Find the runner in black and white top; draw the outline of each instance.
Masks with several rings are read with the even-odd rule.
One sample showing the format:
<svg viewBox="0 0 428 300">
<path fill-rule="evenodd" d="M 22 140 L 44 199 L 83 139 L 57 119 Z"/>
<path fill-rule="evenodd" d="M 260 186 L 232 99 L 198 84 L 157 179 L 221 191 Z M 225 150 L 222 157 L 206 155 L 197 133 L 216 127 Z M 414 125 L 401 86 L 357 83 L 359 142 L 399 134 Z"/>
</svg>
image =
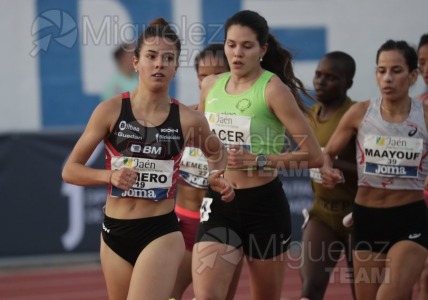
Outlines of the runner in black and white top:
<svg viewBox="0 0 428 300">
<path fill-rule="evenodd" d="M 174 210 L 173 194 L 182 152 L 186 144 L 199 147 L 208 159 L 208 169 L 213 171 L 207 180 L 211 187 L 221 193 L 223 201 L 231 201 L 234 197 L 234 190 L 229 181 L 220 176 L 227 163 L 227 156 L 223 144 L 210 130 L 206 119 L 202 114 L 180 104 L 169 96 L 169 86 L 177 70 L 181 47 L 180 40 L 165 19 L 159 18 L 150 23 L 141 35 L 134 53 L 134 68 L 139 74 L 139 85 L 133 92 L 117 96 L 98 105 L 64 167 L 62 176 L 65 182 L 85 186 L 106 184 L 110 187 L 105 207 L 105 216 L 102 226 L 101 253 L 101 261 L 110 299 L 168 299 L 174 286 L 178 268 L 184 253 L 184 242 Z M 107 170 L 95 169 L 85 165 L 91 154 L 99 143 L 104 140 L 105 144 L 107 164 Z"/>
</svg>

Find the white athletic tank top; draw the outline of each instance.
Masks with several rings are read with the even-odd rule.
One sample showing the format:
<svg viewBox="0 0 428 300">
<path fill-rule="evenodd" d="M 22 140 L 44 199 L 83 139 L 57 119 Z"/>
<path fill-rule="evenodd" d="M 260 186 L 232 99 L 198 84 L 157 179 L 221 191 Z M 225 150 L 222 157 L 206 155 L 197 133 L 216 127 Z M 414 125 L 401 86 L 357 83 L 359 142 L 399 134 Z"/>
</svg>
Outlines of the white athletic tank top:
<svg viewBox="0 0 428 300">
<path fill-rule="evenodd" d="M 390 123 L 382 119 L 380 110 L 382 97 L 379 97 L 370 99 L 370 104 L 358 131 L 357 142 L 358 185 L 361 186 L 397 190 L 424 190 L 424 182 L 427 175 L 428 163 L 427 151 L 428 147 L 428 133 L 424 118 L 424 112 L 422 103 L 414 99 L 411 100 L 411 109 L 408 117 L 403 123 Z"/>
</svg>

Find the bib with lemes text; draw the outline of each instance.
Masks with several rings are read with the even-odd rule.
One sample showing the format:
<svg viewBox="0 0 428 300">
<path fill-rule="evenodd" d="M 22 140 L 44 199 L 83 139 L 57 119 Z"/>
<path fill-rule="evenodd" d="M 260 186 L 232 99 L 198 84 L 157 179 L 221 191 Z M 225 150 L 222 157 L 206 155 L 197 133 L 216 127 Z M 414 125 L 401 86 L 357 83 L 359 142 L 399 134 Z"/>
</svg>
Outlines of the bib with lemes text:
<svg viewBox="0 0 428 300">
<path fill-rule="evenodd" d="M 208 180 L 207 182 L 208 174 L 208 164 L 207 160 L 202 151 L 198 148 L 190 147 L 186 147 L 183 153 L 180 166 L 180 177 L 186 181 L 189 184 L 194 187 L 202 189 L 206 189 L 208 185 Z"/>
</svg>

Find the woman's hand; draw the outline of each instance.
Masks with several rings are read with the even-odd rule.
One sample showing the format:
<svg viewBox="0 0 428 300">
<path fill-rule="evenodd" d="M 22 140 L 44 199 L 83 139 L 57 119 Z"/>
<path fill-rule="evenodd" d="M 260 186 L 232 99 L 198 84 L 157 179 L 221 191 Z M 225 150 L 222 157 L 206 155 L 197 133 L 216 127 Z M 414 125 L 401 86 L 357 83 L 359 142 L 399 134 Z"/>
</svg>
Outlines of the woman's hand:
<svg viewBox="0 0 428 300">
<path fill-rule="evenodd" d="M 121 189 L 126 191 L 130 189 L 135 183 L 138 175 L 138 171 L 136 169 L 132 168 L 123 168 L 119 169 L 110 171 L 112 172 L 110 176 L 110 184 L 111 184 Z"/>
<path fill-rule="evenodd" d="M 325 167 L 320 168 L 320 171 L 322 176 L 323 186 L 327 188 L 333 189 L 336 185 L 338 183 L 342 183 L 346 180 L 344 180 L 344 176 L 341 170 L 334 168 L 330 168 L 323 166 Z"/>
<path fill-rule="evenodd" d="M 222 195 L 222 200 L 228 202 L 232 201 L 234 199 L 235 195 L 234 188 L 231 182 L 223 177 L 224 171 L 225 170 L 218 170 L 209 174 L 208 181 L 208 182 L 212 189 Z"/>
<path fill-rule="evenodd" d="M 255 160 L 256 156 L 239 145 L 230 145 L 227 150 L 228 156 L 228 162 L 227 167 L 231 169 L 246 168 L 251 167 L 255 167 Z"/>
</svg>

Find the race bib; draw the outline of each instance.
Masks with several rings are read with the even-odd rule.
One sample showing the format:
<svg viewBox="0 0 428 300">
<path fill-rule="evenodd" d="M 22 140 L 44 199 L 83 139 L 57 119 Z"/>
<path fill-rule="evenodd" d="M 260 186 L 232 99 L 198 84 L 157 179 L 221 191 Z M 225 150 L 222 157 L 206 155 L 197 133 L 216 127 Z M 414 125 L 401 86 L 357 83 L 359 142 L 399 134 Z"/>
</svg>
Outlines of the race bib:
<svg viewBox="0 0 428 300">
<path fill-rule="evenodd" d="M 208 164 L 207 160 L 202 151 L 198 148 L 190 147 L 186 147 L 183 153 L 180 168 L 180 176 L 189 184 L 197 188 L 207 188 L 208 184 L 207 177 L 208 179 Z"/>
<path fill-rule="evenodd" d="M 130 157 L 111 157 L 111 170 L 117 170 L 123 168 L 135 168 L 138 172 L 137 180 L 131 188 L 127 192 L 114 186 L 113 185 L 111 195 L 118 197 L 132 197 L 156 200 L 161 200 L 167 198 L 168 191 L 171 187 L 174 168 L 174 161 L 170 160 L 160 160 Z"/>
<path fill-rule="evenodd" d="M 319 168 L 310 168 L 309 171 L 309 177 L 315 182 L 321 184 L 323 183 L 322 176 L 322 175 Z M 345 181 L 345 179 L 342 173 L 342 179 L 343 179 L 341 183 L 344 183 Z M 321 147 L 321 150 L 324 151 L 324 147 Z M 337 155 L 335 159 L 338 159 Z"/>
<path fill-rule="evenodd" d="M 309 171 L 309 176 L 311 179 L 312 180 L 317 183 L 322 184 L 322 176 L 319 168 L 310 168 Z"/>
<path fill-rule="evenodd" d="M 232 145 L 239 145 L 251 152 L 251 140 L 250 131 L 251 121 L 251 117 L 247 116 L 242 116 L 230 115 L 218 113 L 212 113 L 206 112 L 205 115 L 209 123 L 211 130 L 218 136 L 225 146 Z"/>
<path fill-rule="evenodd" d="M 418 178 L 418 168 L 421 162 L 423 147 L 423 140 L 419 138 L 396 137 L 373 135 L 367 135 L 364 140 L 364 152 L 365 162 L 364 173 L 377 176 L 409 178 Z"/>
</svg>

